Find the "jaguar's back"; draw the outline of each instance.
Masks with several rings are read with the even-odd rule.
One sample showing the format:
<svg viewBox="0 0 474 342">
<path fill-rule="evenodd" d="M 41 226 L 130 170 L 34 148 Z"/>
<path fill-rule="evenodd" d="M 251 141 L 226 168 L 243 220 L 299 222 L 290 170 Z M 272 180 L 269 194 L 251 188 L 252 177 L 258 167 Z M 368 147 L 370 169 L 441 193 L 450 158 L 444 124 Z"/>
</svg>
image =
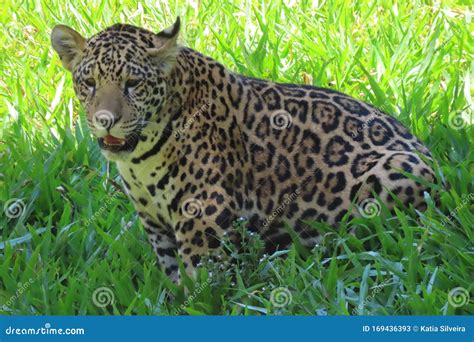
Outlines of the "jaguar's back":
<svg viewBox="0 0 474 342">
<path fill-rule="evenodd" d="M 239 76 L 190 50 L 182 53 L 205 67 L 199 70 L 197 78 L 209 84 L 211 91 L 205 94 L 211 104 L 209 113 L 191 127 L 189 138 L 199 136 L 198 145 L 207 144 L 214 139 L 222 148 L 209 152 L 216 159 L 208 158 L 209 170 L 217 170 L 233 160 L 243 160 L 237 167 L 233 166 L 221 173 L 219 180 L 229 203 L 235 202 L 236 216 L 248 217 L 250 228 L 260 232 L 267 238 L 268 249 L 286 246 L 291 242 L 284 226 L 284 221 L 288 222 L 300 233 L 304 243 L 311 246 L 317 238 L 317 232 L 304 224 L 305 220 L 318 220 L 337 225 L 346 214 L 359 215 L 361 211 L 370 211 L 383 200 L 388 208 L 394 207 L 394 195 L 406 205 L 424 206 L 423 193 L 427 188 L 402 174 L 405 172 L 430 182 L 434 180 L 433 171 L 420 157 L 420 154 L 431 160 L 430 152 L 396 120 L 375 108 L 341 93 L 332 90 L 301 85 L 281 84 Z M 205 179 L 204 184 L 210 184 L 212 179 Z M 191 139 L 189 143 L 194 144 L 196 140 Z"/>
</svg>

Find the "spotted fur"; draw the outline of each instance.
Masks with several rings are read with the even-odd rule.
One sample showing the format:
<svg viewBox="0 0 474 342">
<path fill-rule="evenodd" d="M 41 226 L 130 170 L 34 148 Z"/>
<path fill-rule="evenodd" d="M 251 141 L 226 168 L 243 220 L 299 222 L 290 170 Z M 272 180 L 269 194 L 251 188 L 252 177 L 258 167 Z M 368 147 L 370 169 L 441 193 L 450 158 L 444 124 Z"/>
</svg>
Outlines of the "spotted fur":
<svg viewBox="0 0 474 342">
<path fill-rule="evenodd" d="M 53 30 L 52 41 L 65 67 L 72 72 L 76 94 L 87 111 L 89 123 L 107 158 L 116 162 L 126 190 L 136 209 L 165 273 L 175 280 L 179 279 L 177 256 L 182 258 L 187 271 L 191 274 L 203 255 L 220 248 L 224 234 L 238 241 L 231 222 L 240 217 L 249 219 L 249 228 L 262 236 L 269 252 L 289 246 L 291 240 L 284 225 L 285 221 L 293 227 L 304 245 L 313 246 L 318 240 L 318 232 L 305 224 L 306 220 L 319 220 L 336 226 L 346 216 L 359 216 L 358 203 L 369 198 L 381 199 L 390 210 L 396 205 L 395 198 L 407 205 L 422 207 L 425 186 L 406 175 L 410 174 L 429 182 L 435 181 L 433 171 L 424 160 L 432 160 L 429 151 L 398 121 L 372 106 L 336 91 L 307 85 L 283 84 L 237 75 L 216 61 L 193 50 L 176 44 L 179 27 L 179 19 L 173 26 L 157 34 L 131 25 L 117 24 L 86 40 L 70 28 L 59 26 Z M 99 129 L 93 122 L 101 109 L 113 114 L 113 126 Z M 104 142 L 107 136 L 119 137 L 124 146 L 108 146 Z"/>
</svg>

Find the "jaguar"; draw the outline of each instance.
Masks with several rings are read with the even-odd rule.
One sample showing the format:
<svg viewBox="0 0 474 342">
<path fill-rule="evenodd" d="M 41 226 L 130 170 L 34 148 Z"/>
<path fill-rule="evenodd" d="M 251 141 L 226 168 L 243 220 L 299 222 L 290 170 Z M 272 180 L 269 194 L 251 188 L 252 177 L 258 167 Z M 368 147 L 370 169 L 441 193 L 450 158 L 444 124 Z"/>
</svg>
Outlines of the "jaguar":
<svg viewBox="0 0 474 342">
<path fill-rule="evenodd" d="M 87 39 L 68 26 L 59 25 L 52 30 L 51 41 L 64 67 L 71 72 L 75 92 L 86 113 L 88 125 L 106 159 L 115 162 L 126 192 L 138 214 L 162 270 L 175 282 L 180 282 L 179 261 L 188 275 L 193 276 L 202 259 L 212 253 L 223 253 L 222 243 L 224 238 L 239 245 L 239 235 L 232 223 L 241 218 L 247 220 L 247 228 L 260 236 L 268 253 L 289 247 L 296 237 L 303 246 L 313 247 L 321 240 L 318 231 L 308 225 L 308 221 L 317 221 L 336 227 L 342 222 L 362 215 L 361 204 L 383 204 L 389 211 L 398 206 L 426 207 L 424 195 L 435 178 L 430 151 L 395 118 L 369 104 L 334 90 L 303 84 L 286 84 L 238 75 L 215 60 L 178 43 L 180 21 L 179 16 L 174 24 L 158 33 L 128 24 L 116 24 Z M 293 234 L 286 228 L 292 226 Z"/>
</svg>

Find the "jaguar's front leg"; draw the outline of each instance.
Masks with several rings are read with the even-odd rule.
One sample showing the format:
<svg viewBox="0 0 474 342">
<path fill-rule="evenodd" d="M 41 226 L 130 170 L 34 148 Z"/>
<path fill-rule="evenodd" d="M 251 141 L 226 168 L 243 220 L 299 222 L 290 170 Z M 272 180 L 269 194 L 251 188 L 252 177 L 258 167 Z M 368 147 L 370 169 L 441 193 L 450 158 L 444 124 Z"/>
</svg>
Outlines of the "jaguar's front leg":
<svg viewBox="0 0 474 342">
<path fill-rule="evenodd" d="M 179 281 L 179 275 L 177 258 L 178 252 L 177 244 L 174 232 L 168 224 L 154 220 L 153 220 L 147 215 L 140 213 L 140 219 L 147 233 L 150 242 L 157 257 L 158 262 L 161 268 L 173 282 L 178 283 Z"/>
<path fill-rule="evenodd" d="M 184 196 L 180 206 L 178 223 L 175 228 L 175 232 L 179 255 L 183 262 L 187 274 L 192 277 L 195 277 L 195 270 L 201 259 L 212 251 L 221 248 L 221 243 L 224 233 L 229 230 L 232 225 L 232 221 L 236 218 L 236 213 L 230 208 L 231 200 L 221 191 L 203 191 L 198 194 L 189 195 L 188 197 Z"/>
</svg>

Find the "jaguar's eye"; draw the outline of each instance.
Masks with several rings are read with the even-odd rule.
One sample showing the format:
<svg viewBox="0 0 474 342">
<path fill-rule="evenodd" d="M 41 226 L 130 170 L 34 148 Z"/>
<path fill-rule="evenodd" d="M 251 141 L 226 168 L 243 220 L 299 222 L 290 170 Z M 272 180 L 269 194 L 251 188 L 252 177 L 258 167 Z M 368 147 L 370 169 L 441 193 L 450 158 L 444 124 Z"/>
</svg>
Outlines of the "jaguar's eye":
<svg viewBox="0 0 474 342">
<path fill-rule="evenodd" d="M 89 79 L 85 79 L 85 81 L 84 81 L 87 87 L 91 88 L 95 88 L 96 87 L 96 83 L 94 79 L 92 78 L 87 78 Z"/>
<path fill-rule="evenodd" d="M 142 80 L 140 79 L 130 79 L 125 82 L 125 89 L 130 89 L 134 88 L 140 84 Z"/>
</svg>

